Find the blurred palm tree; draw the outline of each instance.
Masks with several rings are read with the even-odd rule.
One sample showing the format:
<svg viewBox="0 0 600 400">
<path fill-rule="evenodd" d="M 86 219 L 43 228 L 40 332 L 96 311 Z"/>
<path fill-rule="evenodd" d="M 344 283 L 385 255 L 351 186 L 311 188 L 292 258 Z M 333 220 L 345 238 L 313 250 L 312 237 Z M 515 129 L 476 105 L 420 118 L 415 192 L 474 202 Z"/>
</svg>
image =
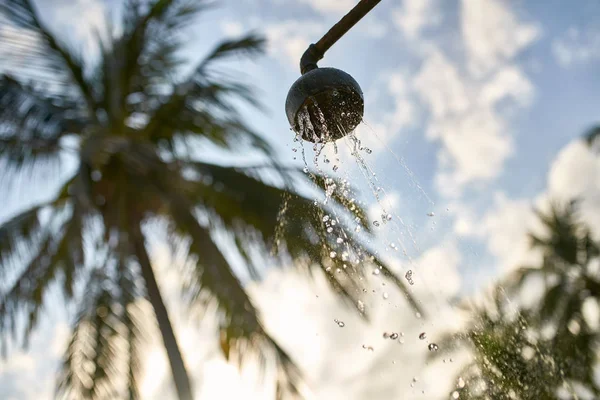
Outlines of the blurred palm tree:
<svg viewBox="0 0 600 400">
<path fill-rule="evenodd" d="M 446 345 L 450 347 L 457 342 L 464 342 L 474 351 L 473 361 L 461 371 L 460 377 L 464 385 L 459 385 L 457 392 L 462 399 L 559 399 L 558 389 L 565 390 L 576 397 L 576 390 L 586 390 L 595 397 L 600 397 L 600 388 L 594 378 L 600 337 L 596 324 L 583 316 L 584 302 L 592 301 L 600 305 L 600 244 L 593 239 L 589 229 L 578 215 L 576 200 L 564 205 L 554 204 L 548 212 L 536 212 L 543 226 L 543 234 L 530 234 L 531 248 L 541 250 L 543 256 L 541 265 L 521 268 L 497 287 L 493 300 L 493 305 L 474 307 L 471 323 L 466 330 L 447 339 Z M 532 289 L 531 283 L 544 284 L 543 294 L 533 306 L 523 307 L 518 300 L 518 294 Z"/>
<path fill-rule="evenodd" d="M 0 178 L 31 190 L 39 170 L 46 171 L 67 155 L 78 164 L 73 174 L 62 179 L 60 189 L 48 199 L 17 214 L 0 225 L 0 333 L 4 341 L 11 332 L 27 340 L 53 287 L 60 289 L 67 302 L 77 306 L 72 335 L 59 376 L 58 395 L 65 398 L 139 398 L 137 383 L 141 369 L 140 348 L 150 323 L 157 322 L 169 360 L 179 400 L 192 400 L 192 386 L 147 249 L 149 233 L 164 232 L 175 254 L 185 254 L 187 261 L 180 268 L 181 290 L 190 310 L 216 310 L 222 353 L 241 362 L 250 354 L 257 354 L 262 361 L 277 363 L 278 395 L 298 393 L 300 374 L 289 357 L 264 329 L 256 309 L 230 262 L 235 258 L 243 260 L 246 273 L 257 280 L 273 247 L 279 263 L 322 269 L 334 289 L 355 306 L 361 291 L 362 270 L 367 263 L 375 264 L 406 293 L 411 306 L 418 308 L 401 282 L 358 241 L 346 234 L 350 216 L 368 230 L 365 213 L 338 189 L 344 182 L 309 174 L 321 194 L 326 188 L 330 198 L 326 209 L 299 193 L 307 177 L 277 165 L 268 144 L 244 124 L 235 108 L 240 99 L 256 105 L 250 88 L 223 72 L 219 62 L 232 55 L 258 55 L 263 50 L 264 41 L 255 35 L 222 42 L 191 68 L 180 55 L 185 44 L 183 32 L 208 2 L 195 0 L 129 0 L 107 21 L 106 30 L 97 33 L 98 54 L 88 55 L 50 29 L 31 0 L 6 0 L 0 4 L 0 20 L 9 36 L 0 44 L 0 49 L 15 55 L 6 61 L 5 74 L 0 77 Z M 246 148 L 261 152 L 269 162 L 261 166 L 227 166 L 202 161 L 200 143 L 209 143 L 231 152 Z M 156 319 L 147 318 L 143 302 L 151 304 Z"/>
</svg>

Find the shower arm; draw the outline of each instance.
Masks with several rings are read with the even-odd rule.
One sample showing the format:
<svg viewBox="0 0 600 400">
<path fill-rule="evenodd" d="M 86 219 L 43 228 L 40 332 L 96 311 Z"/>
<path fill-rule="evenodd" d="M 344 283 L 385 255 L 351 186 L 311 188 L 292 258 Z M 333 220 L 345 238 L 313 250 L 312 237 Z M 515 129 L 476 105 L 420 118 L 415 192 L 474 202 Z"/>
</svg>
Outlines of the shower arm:
<svg viewBox="0 0 600 400">
<path fill-rule="evenodd" d="M 304 74 L 309 71 L 318 68 L 317 62 L 323 58 L 326 51 L 334 44 L 382 0 L 360 0 L 360 2 L 337 23 L 315 44 L 310 45 L 301 58 L 300 63 L 301 74 Z"/>
</svg>

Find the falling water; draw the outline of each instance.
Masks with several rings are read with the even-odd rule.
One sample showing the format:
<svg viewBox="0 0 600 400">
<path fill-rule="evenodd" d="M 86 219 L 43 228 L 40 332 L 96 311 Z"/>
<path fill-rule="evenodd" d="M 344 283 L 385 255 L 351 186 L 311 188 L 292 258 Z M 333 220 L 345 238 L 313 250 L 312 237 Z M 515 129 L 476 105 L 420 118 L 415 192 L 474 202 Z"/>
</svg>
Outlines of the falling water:
<svg viewBox="0 0 600 400">
<path fill-rule="evenodd" d="M 421 252 L 411 228 L 389 204 L 383 204 L 387 193 L 376 174 L 364 158 L 373 153 L 371 149 L 363 145 L 354 132 L 344 132 L 342 126 L 334 121 L 326 121 L 323 113 L 317 106 L 309 112 L 308 107 L 303 107 L 298 114 L 298 130 L 294 139 L 294 153 L 300 152 L 303 165 L 303 171 L 316 187 L 322 187 L 324 197 L 314 199 L 315 212 L 322 223 L 318 234 L 322 243 L 323 253 L 326 257 L 343 261 L 343 269 L 350 268 L 346 272 L 338 268 L 337 272 L 354 273 L 362 257 L 361 250 L 351 248 L 350 234 L 346 231 L 336 208 L 332 207 L 324 211 L 323 206 L 327 206 L 332 197 L 343 198 L 350 204 L 347 208 L 351 215 L 366 205 L 356 198 L 350 183 L 358 183 L 355 176 L 350 177 L 347 169 L 341 168 L 344 164 L 339 154 L 338 143 L 328 139 L 339 135 L 332 135 L 329 130 L 331 126 L 336 126 L 355 161 L 373 197 L 382 210 L 381 217 L 369 222 L 378 230 L 389 224 L 392 229 L 390 233 L 400 235 L 388 243 L 387 250 L 400 251 L 414 269 L 412 257 L 402 238 L 405 237 L 411 241 L 411 246 L 415 251 Z M 405 162 L 401 159 L 386 146 L 388 150 L 401 165 L 410 178 L 413 186 L 433 205 L 433 203 L 419 184 Z M 276 242 L 280 243 L 286 220 L 287 200 L 284 199 L 278 219 Z M 360 233 L 362 226 L 360 218 L 354 214 L 356 225 L 352 228 L 355 233 Z M 408 285 L 415 285 L 411 269 L 405 276 Z M 360 313 L 364 312 L 364 302 L 357 306 Z M 324 270 L 331 274 L 337 273 L 331 267 Z M 388 292 L 380 292 L 385 301 L 388 297 Z M 301 138 L 312 138 L 313 143 L 305 142 Z M 373 274 L 379 274 L 380 270 L 375 267 Z"/>
</svg>

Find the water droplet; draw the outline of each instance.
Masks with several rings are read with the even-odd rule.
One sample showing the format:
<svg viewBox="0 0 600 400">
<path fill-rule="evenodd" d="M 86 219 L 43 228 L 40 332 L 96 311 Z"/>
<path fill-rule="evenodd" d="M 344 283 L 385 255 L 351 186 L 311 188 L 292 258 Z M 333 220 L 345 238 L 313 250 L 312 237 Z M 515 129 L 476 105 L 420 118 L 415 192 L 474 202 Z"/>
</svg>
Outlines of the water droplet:
<svg viewBox="0 0 600 400">
<path fill-rule="evenodd" d="M 426 338 L 426 334 L 427 333 L 424 332 L 420 333 L 419 338 L 421 340 L 427 339 Z"/>
<path fill-rule="evenodd" d="M 438 345 L 434 343 L 430 343 L 428 346 L 429 351 L 437 351 L 439 349 Z"/>
<path fill-rule="evenodd" d="M 452 399 L 459 399 L 459 397 L 460 395 L 458 391 L 453 391 L 452 394 Z"/>
<path fill-rule="evenodd" d="M 97 170 L 93 170 L 90 175 L 91 175 L 91 179 L 95 182 L 101 181 L 102 175 L 101 171 Z"/>
<path fill-rule="evenodd" d="M 373 225 L 377 227 L 381 226 L 380 225 L 379 221 L 375 220 L 374 222 L 373 220 Z"/>
<path fill-rule="evenodd" d="M 325 222 L 329 221 L 330 217 L 326 215 L 326 217 L 325 215 L 322 219 L 324 223 Z"/>
<path fill-rule="evenodd" d="M 338 255 L 337 254 L 335 251 L 331 251 L 329 255 L 331 259 L 332 258 L 334 258 Z"/>
<path fill-rule="evenodd" d="M 324 161 L 326 164 L 331 162 L 330 161 L 328 158 L 327 158 L 325 158 Z"/>
<path fill-rule="evenodd" d="M 362 228 L 360 225 L 357 225 L 355 229 L 355 232 L 360 232 Z"/>
<path fill-rule="evenodd" d="M 385 339 L 389 338 L 390 334 L 388 332 L 384 332 L 383 334 L 383 338 Z"/>
<path fill-rule="evenodd" d="M 410 285 L 414 285 L 414 281 L 412 277 L 412 270 L 408 270 L 405 275 L 405 277 L 409 283 Z"/>
<path fill-rule="evenodd" d="M 345 325 L 345 323 L 344 322 L 337 319 L 334 319 L 334 321 L 339 327 L 343 328 Z"/>
<path fill-rule="evenodd" d="M 378 275 L 380 274 L 380 270 L 378 269 L 374 269 L 373 271 L 373 275 Z"/>
<path fill-rule="evenodd" d="M 338 170 L 338 166 L 336 165 L 334 165 L 332 169 L 334 170 L 332 171 L 337 171 Z"/>
<path fill-rule="evenodd" d="M 365 148 L 365 152 L 368 154 L 371 154 L 372 152 L 373 151 L 369 148 Z"/>
<path fill-rule="evenodd" d="M 357 307 L 358 309 L 361 313 L 365 311 L 365 305 L 363 301 L 359 300 L 357 302 Z"/>
<path fill-rule="evenodd" d="M 334 230 L 333 229 L 332 227 L 328 227 L 326 231 L 328 232 L 326 233 L 330 233 Z"/>
<path fill-rule="evenodd" d="M 398 333 L 393 333 L 390 335 L 390 339 L 394 340 L 398 339 L 399 336 Z"/>
<path fill-rule="evenodd" d="M 364 344 L 363 343 L 362 348 L 368 350 L 366 351 L 373 352 L 374 350 L 375 349 L 371 346 L 369 346 Z"/>
<path fill-rule="evenodd" d="M 294 152 L 297 152 L 297 148 L 292 148 L 293 153 Z"/>
<path fill-rule="evenodd" d="M 387 292 L 383 292 L 383 296 L 382 294 L 383 299 L 387 299 L 389 298 L 389 294 Z"/>
<path fill-rule="evenodd" d="M 345 251 L 343 252 L 342 253 L 342 259 L 343 261 L 347 261 L 349 256 L 349 254 Z"/>
<path fill-rule="evenodd" d="M 413 377 L 412 380 L 412 382 L 416 383 L 418 380 L 418 378 L 417 377 Z"/>
<path fill-rule="evenodd" d="M 308 167 L 304 167 L 303 170 L 304 173 L 308 173 L 309 171 Z"/>
<path fill-rule="evenodd" d="M 465 384 L 465 382 L 463 378 L 461 377 L 459 377 L 457 381 L 457 387 L 460 388 L 464 388 Z"/>
<path fill-rule="evenodd" d="M 339 236 L 336 240 L 337 245 L 338 244 L 342 244 L 343 243 L 343 239 L 340 237 Z"/>
<path fill-rule="evenodd" d="M 416 312 L 415 315 L 417 319 L 420 319 L 421 317 L 421 313 L 420 312 Z"/>
<path fill-rule="evenodd" d="M 432 217 L 436 216 L 435 215 L 435 213 L 434 212 L 431 212 L 427 213 L 427 216 Z"/>
</svg>

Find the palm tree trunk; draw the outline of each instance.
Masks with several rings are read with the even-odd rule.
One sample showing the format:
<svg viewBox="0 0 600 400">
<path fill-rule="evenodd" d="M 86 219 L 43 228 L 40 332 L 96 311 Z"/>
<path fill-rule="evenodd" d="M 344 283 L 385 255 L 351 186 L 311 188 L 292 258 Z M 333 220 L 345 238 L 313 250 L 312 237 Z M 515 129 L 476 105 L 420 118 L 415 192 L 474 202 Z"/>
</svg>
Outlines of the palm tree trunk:
<svg viewBox="0 0 600 400">
<path fill-rule="evenodd" d="M 149 300 L 153 307 L 168 357 L 177 393 L 179 400 L 193 400 L 192 393 L 191 384 L 174 332 L 168 313 L 167 309 L 162 298 L 144 242 L 144 238 L 138 225 L 133 230 L 134 235 L 133 239 L 136 256 L 140 265 L 143 278 L 145 282 Z"/>
</svg>

